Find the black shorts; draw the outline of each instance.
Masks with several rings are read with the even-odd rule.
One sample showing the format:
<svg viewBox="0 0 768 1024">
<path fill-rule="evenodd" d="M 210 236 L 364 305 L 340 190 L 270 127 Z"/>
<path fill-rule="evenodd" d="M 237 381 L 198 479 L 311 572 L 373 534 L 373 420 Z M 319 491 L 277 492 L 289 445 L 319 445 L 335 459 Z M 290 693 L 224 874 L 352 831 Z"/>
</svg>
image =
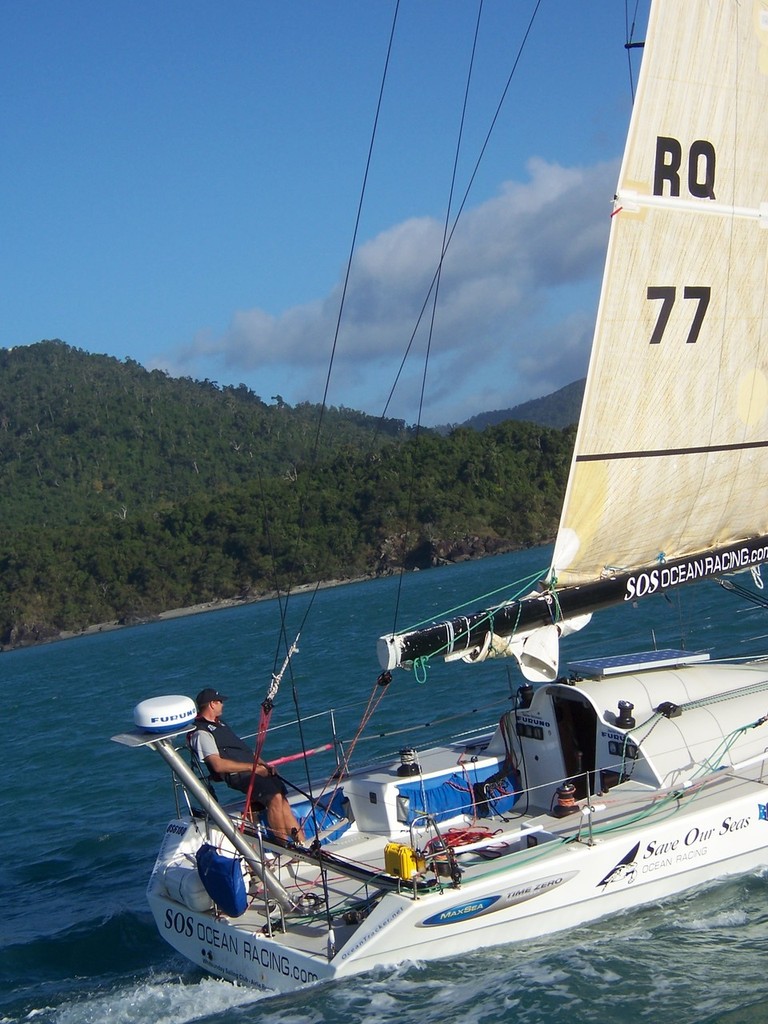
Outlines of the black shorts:
<svg viewBox="0 0 768 1024">
<path fill-rule="evenodd" d="M 264 808 L 275 795 L 286 795 L 286 790 L 284 785 L 278 777 L 273 775 L 263 776 L 257 774 L 254 778 L 251 799 L 251 804 Z M 247 795 L 251 776 L 249 772 L 241 772 L 239 773 L 230 773 L 225 776 L 225 780 L 228 786 Z"/>
</svg>

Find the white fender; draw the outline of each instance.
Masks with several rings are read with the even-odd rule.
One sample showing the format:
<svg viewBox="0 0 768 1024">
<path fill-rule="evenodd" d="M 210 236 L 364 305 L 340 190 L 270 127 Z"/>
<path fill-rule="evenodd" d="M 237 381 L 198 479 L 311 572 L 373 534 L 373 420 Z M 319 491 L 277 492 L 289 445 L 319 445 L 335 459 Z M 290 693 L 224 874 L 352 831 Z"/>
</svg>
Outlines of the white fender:
<svg viewBox="0 0 768 1024">
<path fill-rule="evenodd" d="M 189 856 L 186 860 L 179 862 L 173 862 L 167 865 L 163 873 L 163 882 L 167 893 L 170 898 L 195 911 L 201 912 L 210 910 L 213 906 L 213 901 L 207 892 L 199 875 L 194 857 Z"/>
</svg>

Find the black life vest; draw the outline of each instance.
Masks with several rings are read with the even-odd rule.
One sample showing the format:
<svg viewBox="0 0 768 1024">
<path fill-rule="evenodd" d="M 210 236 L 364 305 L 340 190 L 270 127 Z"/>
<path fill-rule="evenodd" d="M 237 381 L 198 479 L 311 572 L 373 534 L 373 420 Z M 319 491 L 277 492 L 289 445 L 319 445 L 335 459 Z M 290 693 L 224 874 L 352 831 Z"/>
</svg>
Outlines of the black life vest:
<svg viewBox="0 0 768 1024">
<path fill-rule="evenodd" d="M 254 752 L 229 726 L 220 721 L 213 722 L 199 716 L 194 721 L 195 731 L 206 731 L 212 735 L 216 744 L 219 755 L 223 758 L 246 763 L 251 763 L 254 758 Z M 224 781 L 224 777 L 211 773 L 215 781 Z M 238 776 L 244 773 L 231 773 Z"/>
</svg>

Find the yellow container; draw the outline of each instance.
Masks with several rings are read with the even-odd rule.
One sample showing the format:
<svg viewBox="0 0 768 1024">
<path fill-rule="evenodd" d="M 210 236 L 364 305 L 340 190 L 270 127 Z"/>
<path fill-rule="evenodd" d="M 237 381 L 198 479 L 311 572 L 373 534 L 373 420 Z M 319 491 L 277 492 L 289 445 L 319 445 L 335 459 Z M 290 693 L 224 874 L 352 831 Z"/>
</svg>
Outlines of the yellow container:
<svg viewBox="0 0 768 1024">
<path fill-rule="evenodd" d="M 410 879 L 415 874 L 424 871 L 426 866 L 424 858 L 416 851 L 409 846 L 401 843 L 391 842 L 385 845 L 385 868 L 386 872 L 402 879 Z"/>
</svg>

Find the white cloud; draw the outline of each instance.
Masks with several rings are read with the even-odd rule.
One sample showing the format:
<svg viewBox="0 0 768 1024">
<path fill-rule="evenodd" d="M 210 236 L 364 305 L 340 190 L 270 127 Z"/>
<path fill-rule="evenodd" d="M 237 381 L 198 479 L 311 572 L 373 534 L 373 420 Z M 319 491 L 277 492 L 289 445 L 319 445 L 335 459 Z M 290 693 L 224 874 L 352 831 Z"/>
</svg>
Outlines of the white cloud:
<svg viewBox="0 0 768 1024">
<path fill-rule="evenodd" d="M 584 374 L 608 229 L 611 196 L 618 169 L 614 163 L 585 168 L 566 168 L 532 159 L 527 182 L 505 182 L 498 194 L 477 207 L 466 209 L 451 240 L 443 267 L 430 359 L 430 402 L 425 422 L 456 422 L 485 409 L 508 407 L 555 389 Z M 427 217 L 407 220 L 361 245 L 355 254 L 339 333 L 329 402 L 379 413 L 433 281 L 443 237 L 443 225 Z M 342 283 L 324 300 L 292 308 L 277 317 L 255 308 L 234 313 L 229 329 L 219 337 L 204 332 L 172 359 L 175 369 L 200 377 L 199 366 L 218 364 L 230 379 L 254 377 L 254 389 L 261 393 L 258 380 L 283 381 L 278 390 L 289 401 L 319 401 L 335 334 Z M 398 389 L 398 401 L 389 413 L 414 422 L 417 408 L 408 404 L 419 392 L 431 301 Z"/>
</svg>

